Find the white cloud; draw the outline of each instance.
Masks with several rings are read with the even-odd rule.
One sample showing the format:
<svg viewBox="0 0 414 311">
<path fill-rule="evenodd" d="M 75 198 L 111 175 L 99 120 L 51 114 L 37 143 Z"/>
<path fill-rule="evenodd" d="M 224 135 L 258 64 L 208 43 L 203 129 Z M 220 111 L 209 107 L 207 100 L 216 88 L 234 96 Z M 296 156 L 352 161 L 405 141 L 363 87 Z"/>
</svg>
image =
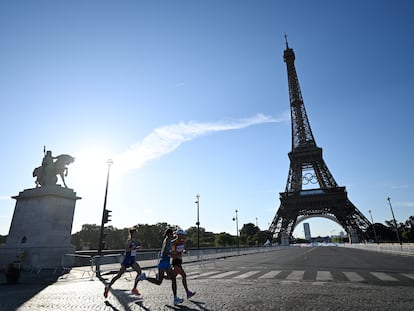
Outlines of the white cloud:
<svg viewBox="0 0 414 311">
<path fill-rule="evenodd" d="M 395 189 L 406 189 L 410 188 L 410 185 L 405 184 L 403 185 L 399 185 L 393 186 L 390 188 Z"/>
<path fill-rule="evenodd" d="M 410 207 L 414 208 L 414 202 L 398 202 L 398 206 L 399 205 L 406 207 Z"/>
<path fill-rule="evenodd" d="M 262 114 L 257 115 L 246 119 L 237 119 L 222 121 L 202 123 L 190 122 L 186 123 L 182 122 L 175 124 L 163 126 L 155 129 L 140 142 L 134 144 L 126 151 L 114 158 L 114 163 L 119 163 L 116 168 L 118 172 L 126 172 L 141 167 L 151 160 L 157 159 L 173 151 L 185 142 L 190 141 L 207 134 L 221 131 L 236 130 L 259 124 L 281 122 L 290 120 L 288 113 L 284 113 L 280 118 L 276 118 Z"/>
</svg>

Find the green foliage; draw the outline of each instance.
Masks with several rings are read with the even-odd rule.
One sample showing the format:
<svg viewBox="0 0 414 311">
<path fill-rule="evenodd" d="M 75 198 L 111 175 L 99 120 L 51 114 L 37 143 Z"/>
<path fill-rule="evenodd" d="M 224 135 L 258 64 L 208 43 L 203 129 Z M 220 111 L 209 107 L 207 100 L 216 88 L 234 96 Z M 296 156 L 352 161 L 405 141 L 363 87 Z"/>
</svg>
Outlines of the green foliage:
<svg viewBox="0 0 414 311">
<path fill-rule="evenodd" d="M 198 244 L 198 239 L 199 241 L 199 246 L 202 247 L 211 247 L 215 245 L 215 237 L 214 233 L 205 231 L 205 228 L 201 227 L 199 229 L 195 226 L 191 227 L 186 230 L 186 244 L 187 248 L 197 248 Z"/>
<path fill-rule="evenodd" d="M 235 240 L 233 236 L 227 233 L 223 232 L 218 234 L 215 236 L 215 246 L 218 247 L 222 247 L 231 246 L 235 244 Z"/>
<path fill-rule="evenodd" d="M 257 244 L 255 245 L 259 246 L 263 246 L 271 235 L 271 233 L 270 232 L 266 230 L 267 231 L 259 231 L 253 236 L 253 240 L 256 241 Z"/>
<path fill-rule="evenodd" d="M 144 249 L 155 249 L 160 248 L 163 238 L 163 234 L 167 228 L 176 228 L 166 223 L 158 223 L 154 225 L 142 224 L 136 224 L 137 232 L 137 242 Z M 82 226 L 82 230 L 72 235 L 72 244 L 76 246 L 76 250 L 91 249 L 97 249 L 100 231 L 100 226 L 87 224 Z M 104 227 L 104 235 L 103 239 L 104 243 L 104 249 L 124 249 L 129 233 L 129 228 L 118 229 L 111 226 Z"/>
<path fill-rule="evenodd" d="M 125 247 L 125 243 L 127 239 L 129 233 L 128 232 L 128 228 L 125 228 L 120 230 L 115 228 L 111 226 L 109 226 L 104 229 L 104 237 L 103 239 L 105 243 L 105 249 L 124 249 Z"/>
<path fill-rule="evenodd" d="M 242 229 L 240 231 L 240 240 L 242 244 L 250 246 L 262 246 L 266 241 L 269 235 L 269 233 L 265 231 L 260 231 L 260 229 L 252 223 L 248 223 L 243 225 Z"/>
<path fill-rule="evenodd" d="M 82 230 L 72 235 L 71 239 L 71 243 L 76 246 L 76 250 L 91 249 L 97 249 L 98 245 L 99 238 L 99 234 L 100 226 L 98 226 L 94 224 L 86 224 L 82 225 Z"/>
<path fill-rule="evenodd" d="M 186 230 L 186 244 L 187 248 L 197 247 L 198 239 L 198 233 L 197 227 L 191 227 Z M 204 228 L 200 227 L 200 231 L 199 229 L 200 235 L 200 240 L 202 236 L 204 231 Z"/>
<path fill-rule="evenodd" d="M 158 223 L 154 225 L 143 224 L 139 224 L 135 226 L 138 230 L 137 239 L 139 244 L 145 249 L 149 249 L 160 248 L 161 244 L 162 244 L 163 238 L 164 233 L 167 228 L 174 228 L 174 227 L 165 223 Z"/>
<path fill-rule="evenodd" d="M 194 226 L 185 230 L 186 232 L 186 244 L 187 248 L 197 248 L 198 240 L 200 244 L 200 248 L 227 246 L 234 246 L 238 243 L 236 237 L 226 233 L 215 234 L 207 231 L 202 227 L 198 228 Z M 164 231 L 168 228 L 179 228 L 175 225 L 173 226 L 166 223 L 158 223 L 154 225 L 138 224 L 135 226 L 138 230 L 137 239 L 139 245 L 146 249 L 159 249 L 162 243 Z M 91 249 L 97 249 L 100 229 L 98 225 L 86 224 L 82 226 L 82 230 L 72 235 L 72 244 L 75 244 L 76 250 Z M 118 229 L 108 225 L 104 230 L 104 240 L 105 244 L 104 249 L 119 250 L 125 248 L 125 243 L 128 237 L 128 232 L 129 228 Z M 256 227 L 249 224 L 241 230 L 240 246 L 247 245 L 263 245 L 266 239 L 269 234 L 265 231 L 261 231 Z"/>
<path fill-rule="evenodd" d="M 187 248 L 197 248 L 199 239 L 200 248 L 211 247 L 216 247 L 233 246 L 237 245 L 237 237 L 224 232 L 217 234 L 205 230 L 205 228 L 193 226 L 186 230 L 186 244 Z M 160 249 L 163 238 L 163 234 L 167 228 L 179 228 L 179 226 L 162 223 L 158 223 L 154 225 L 138 224 L 135 226 L 138 230 L 138 244 L 145 249 Z M 76 246 L 76 250 L 89 249 L 97 249 L 100 229 L 100 226 L 93 224 L 86 224 L 82 226 L 82 230 L 72 235 L 72 244 Z M 239 242 L 239 246 L 263 246 L 264 244 L 271 235 L 269 231 L 262 231 L 252 223 L 248 223 L 243 225 L 240 231 Z M 128 232 L 129 228 L 118 229 L 111 226 L 106 226 L 104 232 L 105 249 L 119 250 L 125 248 L 125 243 L 128 237 Z M 392 221 L 386 221 L 388 226 L 378 223 L 375 224 L 375 231 L 380 242 L 396 242 L 396 236 L 394 227 Z M 414 216 L 411 216 L 406 222 L 397 224 L 402 242 L 414 242 Z M 374 235 L 373 226 L 371 225 L 366 232 L 369 239 L 374 240 Z M 0 245 L 6 241 L 6 236 L 0 236 Z"/>
<path fill-rule="evenodd" d="M 397 229 L 399 233 L 400 239 L 400 241 L 407 243 L 408 242 L 414 242 L 414 216 L 410 216 L 404 223 L 397 223 Z M 392 236 L 390 233 L 389 241 L 395 242 L 397 241 L 397 237 L 395 231 L 395 225 L 393 220 L 385 221 L 385 222 L 388 226 L 389 230 L 393 232 Z"/>
</svg>

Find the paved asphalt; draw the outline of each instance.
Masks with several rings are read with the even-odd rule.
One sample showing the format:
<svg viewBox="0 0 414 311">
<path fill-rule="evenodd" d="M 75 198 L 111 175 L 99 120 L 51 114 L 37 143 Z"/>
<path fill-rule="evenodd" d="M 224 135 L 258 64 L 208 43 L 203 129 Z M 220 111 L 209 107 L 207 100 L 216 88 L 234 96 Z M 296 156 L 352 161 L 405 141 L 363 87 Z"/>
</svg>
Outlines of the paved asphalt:
<svg viewBox="0 0 414 311">
<path fill-rule="evenodd" d="M 287 277 L 297 270 L 297 266 L 291 267 L 292 271 L 281 271 L 279 276 L 265 277 L 273 267 L 267 265 L 269 257 L 280 263 L 285 256 L 295 256 L 310 255 L 306 250 L 301 253 L 297 250 L 288 250 L 273 254 L 259 254 L 229 258 L 218 261 L 209 262 L 204 265 L 196 264 L 184 264 L 188 274 L 188 282 L 191 289 L 197 292 L 194 297 L 177 306 L 173 305 L 170 281 L 166 280 L 160 287 L 146 281 L 140 282 L 138 288 L 143 295 L 135 296 L 130 293 L 135 273 L 127 273 L 114 284 L 107 300 L 103 297 L 104 281 L 93 275 L 74 270 L 59 278 L 50 271 L 41 271 L 39 275 L 23 271 L 19 284 L 13 285 L 0 285 L 0 310 L 134 310 L 287 310 L 414 310 L 413 282 L 401 276 L 399 281 L 385 280 L 375 284 L 369 281 L 343 281 L 343 279 L 322 281 L 315 279 L 306 280 L 306 272 L 303 279 L 291 280 Z M 178 293 L 182 298 L 184 292 L 180 279 L 177 279 Z M 313 278 L 326 275 L 316 271 Z M 153 276 L 154 271 L 146 267 L 145 271 Z M 274 266 L 278 269 L 291 269 L 287 266 Z M 112 274 L 102 276 L 106 279 L 112 278 Z M 259 263 L 255 267 L 249 264 L 253 262 Z M 238 272 L 231 275 L 232 269 Z M 334 270 L 333 277 L 339 273 Z M 0 282 L 5 280 L 0 277 Z"/>
</svg>

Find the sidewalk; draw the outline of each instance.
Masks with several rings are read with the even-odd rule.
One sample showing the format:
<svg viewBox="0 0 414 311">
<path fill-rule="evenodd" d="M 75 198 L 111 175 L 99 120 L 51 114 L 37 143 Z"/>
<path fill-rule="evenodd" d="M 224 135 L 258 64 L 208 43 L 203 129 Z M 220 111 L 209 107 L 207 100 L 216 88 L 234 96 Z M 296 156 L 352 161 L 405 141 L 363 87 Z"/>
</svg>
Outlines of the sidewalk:
<svg viewBox="0 0 414 311">
<path fill-rule="evenodd" d="M 101 265 L 101 278 L 97 278 L 94 264 L 71 268 L 70 270 L 61 268 L 57 269 L 42 269 L 38 273 L 29 271 L 22 270 L 18 284 L 6 284 L 6 279 L 4 275 L 0 275 L 0 311 L 7 311 L 16 310 L 20 311 L 31 310 L 86 310 L 159 310 L 160 306 L 164 306 L 161 310 L 173 308 L 172 303 L 171 287 L 168 281 L 158 287 L 145 281 L 139 284 L 139 290 L 144 293 L 145 298 L 134 296 L 130 293 L 136 273 L 130 269 L 115 283 L 106 301 L 103 296 L 104 286 L 120 268 L 120 262 L 115 262 Z M 203 267 L 207 262 L 212 263 L 218 258 L 239 255 L 237 251 L 213 256 L 209 254 L 205 254 L 199 257 L 195 256 L 187 256 L 184 260 L 186 265 L 199 265 Z M 150 276 L 155 276 L 158 259 L 137 260 L 143 271 Z M 186 301 L 187 306 L 181 305 L 188 310 L 203 310 L 192 302 Z M 205 291 L 210 292 L 209 285 L 205 284 Z M 178 294 L 183 295 L 181 287 Z"/>
<path fill-rule="evenodd" d="M 107 302 L 103 297 L 104 283 L 109 281 L 120 268 L 120 262 L 101 265 L 101 278 L 96 277 L 95 265 L 75 267 L 69 270 L 61 269 L 43 269 L 38 272 L 34 271 L 21 270 L 18 284 L 7 284 L 5 275 L 0 273 L 0 311 L 23 310 L 88 310 L 92 309 L 99 310 L 136 310 L 133 307 L 122 307 L 128 305 L 135 299 L 135 303 L 140 302 L 134 297 L 125 296 L 125 290 L 128 295 L 136 274 L 131 268 L 114 284 Z M 152 301 L 153 306 L 158 306 L 160 298 L 171 296 L 169 284 L 165 282 L 161 287 L 145 284 L 153 294 L 146 298 L 146 306 Z M 138 262 L 147 275 L 155 276 L 157 264 L 157 260 L 149 259 Z M 197 258 L 189 258 L 188 265 L 197 264 Z M 89 304 L 82 305 L 82 300 L 87 300 Z M 114 307 L 119 304 L 121 308 Z M 116 305 L 114 301 L 116 297 Z"/>
<path fill-rule="evenodd" d="M 19 281 L 17 284 L 6 284 L 6 278 L 4 274 L 0 275 L 0 311 L 6 310 L 8 311 L 15 310 L 21 305 L 30 299 L 49 286 L 55 283 L 59 276 L 53 274 L 54 270 L 44 270 L 38 274 L 27 271 L 21 271 Z"/>
<path fill-rule="evenodd" d="M 0 282 L 4 282 L 0 286 L 0 311 L 53 310 L 60 310 L 64 311 L 73 310 L 123 310 L 127 311 L 138 310 L 152 310 L 177 309 L 172 303 L 171 284 L 168 280 L 160 286 L 156 286 L 148 282 L 140 282 L 138 288 L 143 295 L 135 297 L 131 292 L 136 274 L 135 272 L 126 272 L 112 287 L 107 300 L 103 296 L 104 285 L 113 277 L 113 273 L 117 272 L 120 266 L 112 265 L 107 271 L 102 273 L 100 279 L 93 273 L 75 269 L 63 275 L 57 276 L 53 270 L 43 270 L 38 274 L 23 270 L 18 284 L 4 284 L 6 277 L 0 276 Z M 195 302 L 186 301 L 179 308 L 186 310 L 201 310 L 196 305 L 190 308 Z M 155 270 L 150 270 L 154 267 L 144 262 L 142 267 L 146 274 L 155 275 Z M 184 295 L 180 280 L 178 281 L 180 297 Z"/>
</svg>

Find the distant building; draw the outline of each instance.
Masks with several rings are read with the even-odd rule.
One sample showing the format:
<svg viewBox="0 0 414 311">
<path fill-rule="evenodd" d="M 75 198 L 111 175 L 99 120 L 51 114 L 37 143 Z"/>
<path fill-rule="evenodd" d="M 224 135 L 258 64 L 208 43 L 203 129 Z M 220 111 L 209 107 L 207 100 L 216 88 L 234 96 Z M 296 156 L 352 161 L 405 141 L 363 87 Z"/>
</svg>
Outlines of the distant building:
<svg viewBox="0 0 414 311">
<path fill-rule="evenodd" d="M 303 225 L 304 227 L 305 239 L 309 241 L 311 240 L 311 236 L 310 227 L 309 223 L 304 223 Z"/>
</svg>

